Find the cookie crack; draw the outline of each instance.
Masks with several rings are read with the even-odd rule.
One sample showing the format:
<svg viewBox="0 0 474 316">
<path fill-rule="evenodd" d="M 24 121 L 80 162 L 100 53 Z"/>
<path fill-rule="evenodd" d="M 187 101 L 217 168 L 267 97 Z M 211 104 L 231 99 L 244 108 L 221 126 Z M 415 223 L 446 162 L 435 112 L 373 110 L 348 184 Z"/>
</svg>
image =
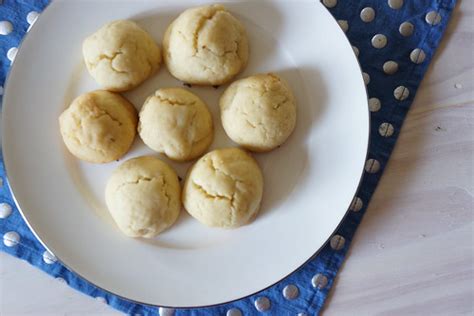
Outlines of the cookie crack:
<svg viewBox="0 0 474 316">
<path fill-rule="evenodd" d="M 280 108 L 281 106 L 289 101 L 289 98 L 288 97 L 284 97 L 284 100 L 283 100 L 275 105 L 273 107 L 274 110 L 276 110 Z"/>
<path fill-rule="evenodd" d="M 235 189 L 234 191 L 234 195 L 236 194 L 237 190 L 237 183 L 244 183 L 243 181 L 237 178 L 226 172 L 222 169 L 217 167 L 212 159 L 210 159 L 210 164 L 212 169 L 216 172 L 218 172 L 233 180 Z"/>
<path fill-rule="evenodd" d="M 201 66 L 205 71 L 209 71 L 214 74 L 218 74 L 218 72 L 213 69 L 214 68 L 208 66 L 204 64 L 201 64 Z"/>
<path fill-rule="evenodd" d="M 123 187 L 130 185 L 136 185 L 143 182 L 150 182 L 157 181 L 161 184 L 161 188 L 160 193 L 165 197 L 166 201 L 166 206 L 167 210 L 170 206 L 171 202 L 171 197 L 169 193 L 168 194 L 169 185 L 164 176 L 155 177 L 143 176 L 139 176 L 135 179 L 130 181 L 123 182 L 115 189 L 115 193 L 116 192 L 120 191 Z"/>
<path fill-rule="evenodd" d="M 246 118 L 245 120 L 249 126 L 251 126 L 254 130 L 256 128 L 256 124 L 255 126 L 251 121 L 250 123 L 250 120 Z"/>
<path fill-rule="evenodd" d="M 256 92 L 260 96 L 258 97 L 262 97 L 270 90 L 268 86 L 264 84 L 263 87 L 263 89 L 260 89 L 259 87 L 252 84 L 248 85 L 247 84 L 247 88 Z"/>
<path fill-rule="evenodd" d="M 254 129 L 257 127 L 249 118 L 249 114 L 246 112 L 240 107 L 238 107 L 238 112 L 242 114 L 243 115 L 245 120 L 250 127 Z"/>
<path fill-rule="evenodd" d="M 85 146 L 90 149 L 97 152 L 104 154 L 107 152 L 103 149 L 99 147 L 93 146 L 90 144 L 85 143 L 76 135 L 78 134 L 73 132 L 71 133 L 64 133 L 67 137 L 72 139 L 77 142 L 80 146 Z M 72 116 L 81 132 L 81 134 L 84 129 L 84 126 L 82 122 L 82 118 L 76 116 L 76 115 L 72 114 Z M 98 118 L 107 114 L 102 114 L 97 116 L 91 115 L 92 118 Z M 118 122 L 120 127 L 122 124 L 111 116 L 109 114 L 109 116 L 112 120 Z"/>
<path fill-rule="evenodd" d="M 151 182 L 158 179 L 155 177 L 138 176 L 135 180 L 123 182 L 117 187 L 116 191 L 118 191 L 125 186 L 133 184 L 138 184 L 141 182 Z"/>
<path fill-rule="evenodd" d="M 235 212 L 236 209 L 235 204 L 236 200 L 236 196 L 238 192 L 237 185 L 238 183 L 242 183 L 244 182 L 240 180 L 229 174 L 215 165 L 214 161 L 210 158 L 210 167 L 216 172 L 220 173 L 229 178 L 233 181 L 234 189 L 232 194 L 231 197 L 227 197 L 227 199 L 230 203 L 230 210 L 231 210 L 230 214 L 229 219 L 231 223 L 234 223 L 236 215 Z"/>
<path fill-rule="evenodd" d="M 220 57 L 224 57 L 228 55 L 229 54 L 237 54 L 238 48 L 238 43 L 237 45 L 237 49 L 228 50 L 224 50 L 224 52 L 220 53 L 216 52 L 210 48 L 206 46 L 203 46 L 200 48 L 206 50 L 215 56 Z M 235 41 L 233 41 L 237 43 L 239 42 Z"/>
<path fill-rule="evenodd" d="M 213 159 L 209 159 L 210 163 L 210 166 L 213 171 L 218 172 L 226 176 L 232 180 L 234 181 L 234 183 L 238 182 L 242 182 L 242 181 L 234 177 L 230 174 L 226 173 L 224 170 L 217 167 L 214 162 Z"/>
<path fill-rule="evenodd" d="M 225 200 L 229 201 L 231 204 L 232 205 L 234 199 L 234 195 L 233 195 L 230 197 L 225 195 L 221 195 L 217 193 L 212 193 L 207 190 L 201 185 L 194 181 L 192 181 L 192 183 L 194 187 L 208 198 L 212 199 Z"/>
<path fill-rule="evenodd" d="M 115 52 L 111 55 L 103 54 L 103 53 L 98 56 L 98 59 L 96 63 L 89 63 L 89 65 L 92 69 L 93 70 L 96 68 L 98 63 L 104 60 L 105 60 L 109 61 L 110 67 L 114 72 L 119 73 L 128 73 L 127 71 L 123 71 L 118 69 L 115 67 L 114 67 L 113 63 L 116 57 L 123 54 L 123 52 L 119 51 L 117 52 Z"/>
<path fill-rule="evenodd" d="M 119 126 L 122 126 L 123 124 L 120 120 L 114 117 L 110 112 L 103 108 L 97 107 L 96 108 L 99 113 L 97 114 L 96 114 L 91 111 L 90 116 L 90 117 L 94 119 L 98 119 L 102 117 L 108 117 Z"/>
<path fill-rule="evenodd" d="M 219 12 L 224 11 L 221 9 L 217 9 L 217 10 L 213 12 L 209 15 L 203 15 L 199 21 L 198 25 L 193 33 L 193 44 L 194 52 L 193 56 L 195 56 L 199 51 L 198 42 L 200 34 L 200 33 L 202 29 L 208 21 L 211 21 Z"/>
<path fill-rule="evenodd" d="M 266 128 L 265 124 L 261 122 L 257 122 L 257 125 L 261 128 L 261 132 L 262 131 L 265 138 L 266 139 L 270 138 L 269 137 L 269 133 L 267 128 Z"/>
<path fill-rule="evenodd" d="M 195 130 L 195 119 L 197 115 L 197 111 L 193 111 L 193 113 L 190 120 L 188 132 L 186 136 L 188 143 L 192 144 L 191 145 L 192 148 L 196 142 L 197 144 L 197 142 L 201 140 L 190 139 L 192 138 L 190 134 L 190 132 Z"/>
<path fill-rule="evenodd" d="M 258 96 L 263 97 L 264 95 L 272 90 L 267 82 L 265 82 L 260 85 L 264 88 L 262 89 L 260 89 L 258 85 L 252 84 L 247 84 L 246 87 L 247 88 L 255 91 L 260 95 Z M 268 75 L 266 76 L 271 78 L 269 79 L 274 83 L 281 83 L 281 82 L 280 78 L 275 75 L 271 73 L 267 74 Z"/>
<path fill-rule="evenodd" d="M 174 99 L 164 98 L 158 94 L 155 94 L 154 97 L 155 97 L 161 102 L 166 103 L 173 106 L 192 106 L 196 104 L 196 102 L 195 101 L 188 103 L 184 102 L 180 102 L 179 100 Z"/>
<path fill-rule="evenodd" d="M 162 193 L 165 197 L 166 198 L 166 202 L 167 208 L 169 208 L 171 200 L 171 198 L 168 193 L 168 183 L 165 178 L 166 177 L 160 177 L 162 186 Z"/>
</svg>

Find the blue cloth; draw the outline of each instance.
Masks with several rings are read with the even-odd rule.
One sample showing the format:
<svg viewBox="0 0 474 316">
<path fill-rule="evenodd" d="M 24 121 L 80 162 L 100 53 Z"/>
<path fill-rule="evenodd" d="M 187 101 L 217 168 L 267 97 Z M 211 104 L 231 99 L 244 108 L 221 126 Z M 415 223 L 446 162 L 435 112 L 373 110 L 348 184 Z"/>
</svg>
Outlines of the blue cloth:
<svg viewBox="0 0 474 316">
<path fill-rule="evenodd" d="M 403 121 L 425 72 L 439 43 L 455 4 L 456 0 L 428 0 L 406 1 L 400 9 L 391 9 L 387 1 L 373 0 L 340 0 L 337 4 L 329 9 L 337 20 L 346 21 L 348 26 L 347 35 L 352 44 L 358 49 L 361 68 L 371 77 L 368 86 L 368 93 L 371 100 L 371 139 L 366 172 L 355 200 L 349 212 L 336 234 L 317 256 L 312 259 L 302 268 L 281 282 L 258 294 L 230 304 L 209 308 L 173 311 L 175 315 L 224 315 L 231 309 L 237 309 L 244 315 L 257 315 L 261 313 L 255 307 L 255 300 L 265 297 L 269 300 L 270 306 L 265 315 L 312 315 L 319 314 L 347 252 L 351 241 L 386 165 L 402 125 Z M 74 274 L 52 258 L 44 257 L 45 250 L 35 238 L 21 217 L 13 201 L 7 185 L 3 184 L 0 192 L 0 208 L 3 219 L 0 218 L 0 234 L 5 237 L 0 246 L 0 250 L 29 262 L 54 277 L 64 280 L 72 287 L 90 296 L 103 298 L 111 306 L 127 314 L 156 315 L 160 313 L 159 308 L 135 304 L 98 289 Z M 29 27 L 26 17 L 29 12 L 43 10 L 47 4 L 46 0 L 17 1 L 7 0 L 0 4 L 0 21 L 10 21 L 14 27 L 13 32 L 7 35 L 0 35 L 0 85 L 4 82 L 10 63 L 6 56 L 11 47 L 17 47 Z M 371 41 L 374 35 L 379 33 L 384 34 L 389 41 L 384 48 L 378 49 L 373 47 Z M 368 23 L 362 21 L 360 17 L 361 9 L 370 6 L 375 10 L 375 19 Z M 282 291 L 288 285 L 295 285 L 299 293 L 295 299 L 289 300 L 284 298 Z M 411 62 L 410 55 L 415 48 L 421 48 L 426 56 L 422 63 Z M 399 29 L 400 24 L 407 21 L 414 26 L 413 35 L 406 37 L 401 35 Z M 388 59 L 398 63 L 398 71 L 391 75 L 384 73 L 383 66 Z M 440 22 L 432 26 L 426 22 L 426 14 L 432 11 L 440 16 Z M 405 86 L 398 91 L 408 91 L 410 95 L 404 100 L 397 100 L 394 96 L 394 90 L 399 86 Z M 5 183 L 5 171 L 0 164 L 0 176 Z M 161 310 L 161 314 L 172 315 L 173 310 Z M 329 6 L 337 1 L 322 1 Z M 8 216 L 8 206 L 12 207 L 12 212 Z M 230 313 L 227 315 L 240 315 L 234 310 L 235 314 Z M 19 242 L 15 243 L 15 237 L 19 237 Z M 418 61 L 423 60 L 420 54 Z M 1 91 L 3 96 L 3 85 Z"/>
</svg>

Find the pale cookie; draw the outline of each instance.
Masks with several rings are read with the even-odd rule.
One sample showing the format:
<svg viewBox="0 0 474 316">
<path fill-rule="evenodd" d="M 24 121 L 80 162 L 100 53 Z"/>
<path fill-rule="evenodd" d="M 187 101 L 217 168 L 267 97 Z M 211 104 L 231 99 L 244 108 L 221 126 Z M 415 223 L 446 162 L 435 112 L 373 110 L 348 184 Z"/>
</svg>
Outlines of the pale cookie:
<svg viewBox="0 0 474 316">
<path fill-rule="evenodd" d="M 139 124 L 138 128 L 139 134 L 146 145 L 155 151 L 163 153 L 171 159 L 181 161 L 189 160 L 197 157 L 204 153 L 211 143 L 213 139 L 213 125 L 211 115 L 205 103 L 198 97 L 185 89 L 177 88 L 158 89 L 152 96 L 147 98 L 139 114 Z"/>
<path fill-rule="evenodd" d="M 219 85 L 230 80 L 246 66 L 248 59 L 249 52 L 247 35 L 243 25 L 221 5 L 215 4 L 188 9 L 181 14 L 167 29 L 163 39 L 164 60 L 170 73 L 178 79 L 186 83 L 206 85 Z"/>
<path fill-rule="evenodd" d="M 288 85 L 280 78 L 273 74 L 260 74 L 236 81 L 229 86 L 220 98 L 221 120 L 226 133 L 236 143 L 250 150 L 258 152 L 263 152 L 271 150 L 279 146 L 284 143 L 294 130 L 296 122 L 296 104 L 295 99 Z"/>
<path fill-rule="evenodd" d="M 188 213 L 205 225 L 215 227 L 234 228 L 246 224 L 256 216 L 259 210 L 263 192 L 263 175 L 256 161 L 246 152 L 237 148 L 228 148 L 211 151 L 197 161 L 188 173 L 183 190 L 183 204 Z"/>
<path fill-rule="evenodd" d="M 121 231 L 129 237 L 139 237 L 150 238 L 155 236 L 173 224 L 179 216 L 181 206 L 180 197 L 180 186 L 178 178 L 174 170 L 165 163 L 157 158 L 148 155 L 128 160 L 116 169 L 108 181 L 105 194 L 106 203 L 110 213 Z"/>
<path fill-rule="evenodd" d="M 86 93 L 74 99 L 70 106 L 59 117 L 60 130 L 64 143 L 70 152 L 79 159 L 94 163 L 104 163 L 116 160 L 122 157 L 129 149 L 132 144 L 136 134 L 137 118 L 137 114 L 133 105 L 123 97 L 115 93 L 103 90 L 99 90 Z"/>
<path fill-rule="evenodd" d="M 105 25 L 84 40 L 82 49 L 85 62 L 88 70 L 91 75 L 102 88 L 112 91 L 127 91 L 137 86 L 159 69 L 159 65 L 161 61 L 161 56 L 160 49 L 151 36 L 134 22 L 127 20 L 116 20 Z"/>
</svg>

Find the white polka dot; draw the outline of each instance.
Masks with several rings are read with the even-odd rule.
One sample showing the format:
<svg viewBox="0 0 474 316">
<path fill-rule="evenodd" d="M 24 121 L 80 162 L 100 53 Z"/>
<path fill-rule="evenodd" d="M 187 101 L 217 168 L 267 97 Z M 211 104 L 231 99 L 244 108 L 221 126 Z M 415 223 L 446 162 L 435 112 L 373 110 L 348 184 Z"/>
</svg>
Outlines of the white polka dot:
<svg viewBox="0 0 474 316">
<path fill-rule="evenodd" d="M 387 44 L 387 38 L 385 35 L 381 34 L 377 34 L 372 38 L 371 42 L 373 47 L 379 49 L 384 48 Z"/>
<path fill-rule="evenodd" d="M 10 34 L 13 30 L 13 25 L 8 21 L 0 21 L 0 35 L 6 35 Z"/>
<path fill-rule="evenodd" d="M 29 12 L 26 18 L 26 19 L 28 23 L 28 24 L 32 25 L 37 19 L 39 15 L 39 13 L 35 11 L 30 11 L 32 12 Z"/>
<path fill-rule="evenodd" d="M 67 284 L 66 280 L 64 278 L 60 277 L 56 277 L 55 280 L 60 283 Z"/>
<path fill-rule="evenodd" d="M 7 58 L 12 62 L 13 62 L 15 58 L 18 51 L 18 48 L 17 47 L 14 47 L 10 48 L 7 52 Z"/>
<path fill-rule="evenodd" d="M 3 241 L 4 245 L 8 247 L 12 247 L 18 244 L 20 240 L 20 237 L 18 233 L 13 231 L 12 231 L 5 233 L 3 237 Z"/>
<path fill-rule="evenodd" d="M 368 159 L 365 164 L 365 168 L 364 166 L 366 172 L 373 174 L 373 173 L 377 173 L 380 169 L 380 162 L 375 159 Z"/>
<path fill-rule="evenodd" d="M 96 299 L 96 300 L 101 303 L 105 303 L 106 304 L 107 302 L 105 298 L 100 296 L 98 296 L 94 298 Z"/>
<path fill-rule="evenodd" d="M 345 238 L 339 235 L 335 235 L 331 238 L 330 243 L 330 245 L 332 249 L 336 250 L 340 250 L 344 247 L 345 243 Z"/>
<path fill-rule="evenodd" d="M 1 203 L 0 206 L 0 218 L 3 219 L 7 218 L 12 212 L 12 206 L 7 203 Z"/>
<path fill-rule="evenodd" d="M 270 300 L 266 297 L 262 297 L 264 296 L 257 298 L 254 303 L 255 307 L 258 311 L 263 312 L 269 310 L 271 305 Z"/>
<path fill-rule="evenodd" d="M 408 98 L 409 94 L 409 89 L 404 86 L 398 86 L 394 91 L 394 96 L 396 100 L 402 101 Z"/>
<path fill-rule="evenodd" d="M 173 316 L 175 313 L 175 309 L 170 308 L 160 307 L 159 310 L 159 315 L 162 316 Z"/>
<path fill-rule="evenodd" d="M 296 315 L 298 316 L 309 316 L 305 313 L 301 312 Z"/>
<path fill-rule="evenodd" d="M 368 85 L 370 82 L 370 75 L 365 72 L 362 73 L 363 77 L 363 78 L 365 85 Z"/>
<path fill-rule="evenodd" d="M 406 37 L 407 37 L 412 35 L 414 30 L 414 26 L 412 23 L 408 22 L 404 22 L 400 25 L 399 30 L 400 34 Z"/>
<path fill-rule="evenodd" d="M 323 3 L 326 7 L 331 8 L 335 7 L 337 4 L 337 0 L 323 0 Z"/>
<path fill-rule="evenodd" d="M 56 262 L 57 260 L 57 259 L 53 254 L 48 251 L 44 251 L 43 254 L 43 261 L 47 264 L 52 264 Z"/>
<path fill-rule="evenodd" d="M 370 98 L 368 102 L 369 106 L 369 110 L 372 112 L 376 112 L 380 110 L 381 106 L 381 101 L 377 98 Z"/>
<path fill-rule="evenodd" d="M 339 25 L 344 32 L 347 32 L 349 28 L 349 25 L 347 20 L 339 20 L 337 21 Z"/>
<path fill-rule="evenodd" d="M 429 11 L 431 12 L 427 13 L 425 19 L 428 24 L 432 25 L 436 25 L 440 23 L 441 21 L 441 16 L 438 12 L 434 11 Z"/>
<path fill-rule="evenodd" d="M 352 202 L 349 209 L 354 212 L 358 212 L 362 209 L 363 205 L 363 202 L 361 198 L 357 197 L 355 197 Z"/>
<path fill-rule="evenodd" d="M 314 288 L 323 289 L 327 286 L 328 281 L 327 277 L 322 274 L 318 273 L 319 274 L 314 275 L 311 281 L 312 285 Z"/>
<path fill-rule="evenodd" d="M 374 20 L 375 16 L 375 11 L 374 9 L 370 7 L 363 8 L 360 14 L 360 17 L 362 21 L 368 23 Z"/>
<path fill-rule="evenodd" d="M 242 312 L 240 310 L 236 308 L 232 308 L 227 311 L 226 316 L 242 316 Z"/>
<path fill-rule="evenodd" d="M 352 48 L 357 58 L 359 55 L 359 50 L 356 46 L 352 46 Z"/>
<path fill-rule="evenodd" d="M 395 61 L 390 61 L 392 60 L 385 62 L 383 66 L 383 70 L 385 74 L 391 75 L 395 74 L 398 70 L 399 66 L 398 65 Z"/>
<path fill-rule="evenodd" d="M 426 56 L 425 52 L 421 49 L 419 48 L 415 48 L 410 54 L 410 59 L 413 63 L 418 64 L 419 64 L 423 63 L 426 57 Z"/>
<path fill-rule="evenodd" d="M 379 131 L 378 129 L 380 135 L 384 137 L 388 137 L 392 136 L 394 132 L 394 128 L 392 124 L 388 123 L 384 122 L 386 123 L 382 123 L 379 127 Z"/>
<path fill-rule="evenodd" d="M 285 286 L 282 292 L 283 295 L 286 299 L 291 300 L 292 300 L 298 297 L 299 295 L 299 291 L 298 287 L 292 284 Z"/>
<path fill-rule="evenodd" d="M 403 0 L 388 0 L 388 4 L 390 8 L 395 9 L 400 9 L 403 5 Z"/>
</svg>

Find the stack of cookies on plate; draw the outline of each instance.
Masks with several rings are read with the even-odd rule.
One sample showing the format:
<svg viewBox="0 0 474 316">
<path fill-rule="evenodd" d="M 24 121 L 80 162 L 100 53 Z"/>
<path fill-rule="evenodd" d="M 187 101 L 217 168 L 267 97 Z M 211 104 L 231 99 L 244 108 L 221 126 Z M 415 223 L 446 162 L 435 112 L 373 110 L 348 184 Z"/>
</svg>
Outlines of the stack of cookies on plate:
<svg viewBox="0 0 474 316">
<path fill-rule="evenodd" d="M 137 133 L 149 148 L 175 161 L 182 162 L 198 159 L 189 170 L 182 189 L 175 171 L 167 163 L 153 156 L 144 156 L 131 159 L 123 163 L 112 174 L 105 189 L 106 205 L 121 231 L 128 236 L 151 238 L 168 228 L 177 220 L 182 203 L 187 212 L 203 224 L 214 227 L 235 228 L 250 222 L 258 214 L 263 192 L 263 176 L 259 166 L 247 150 L 255 152 L 267 152 L 283 144 L 293 131 L 296 121 L 296 108 L 295 99 L 288 85 L 276 74 L 259 74 L 235 81 L 228 86 L 219 101 L 221 122 L 228 137 L 241 147 L 218 149 L 206 153 L 214 139 L 214 124 L 207 104 L 198 96 L 187 89 L 172 87 L 161 87 L 148 97 L 138 114 L 133 104 L 118 93 L 132 90 L 158 71 L 162 60 L 173 77 L 188 84 L 217 86 L 231 82 L 246 66 L 249 58 L 249 44 L 244 25 L 221 5 L 210 5 L 188 9 L 180 14 L 169 26 L 165 32 L 162 51 L 151 36 L 134 22 L 127 20 L 114 21 L 105 25 L 83 41 L 83 57 L 89 73 L 104 90 L 98 90 L 79 95 L 59 117 L 61 135 L 68 150 L 79 159 L 92 163 L 108 163 L 119 159 L 129 151 Z"/>
</svg>

